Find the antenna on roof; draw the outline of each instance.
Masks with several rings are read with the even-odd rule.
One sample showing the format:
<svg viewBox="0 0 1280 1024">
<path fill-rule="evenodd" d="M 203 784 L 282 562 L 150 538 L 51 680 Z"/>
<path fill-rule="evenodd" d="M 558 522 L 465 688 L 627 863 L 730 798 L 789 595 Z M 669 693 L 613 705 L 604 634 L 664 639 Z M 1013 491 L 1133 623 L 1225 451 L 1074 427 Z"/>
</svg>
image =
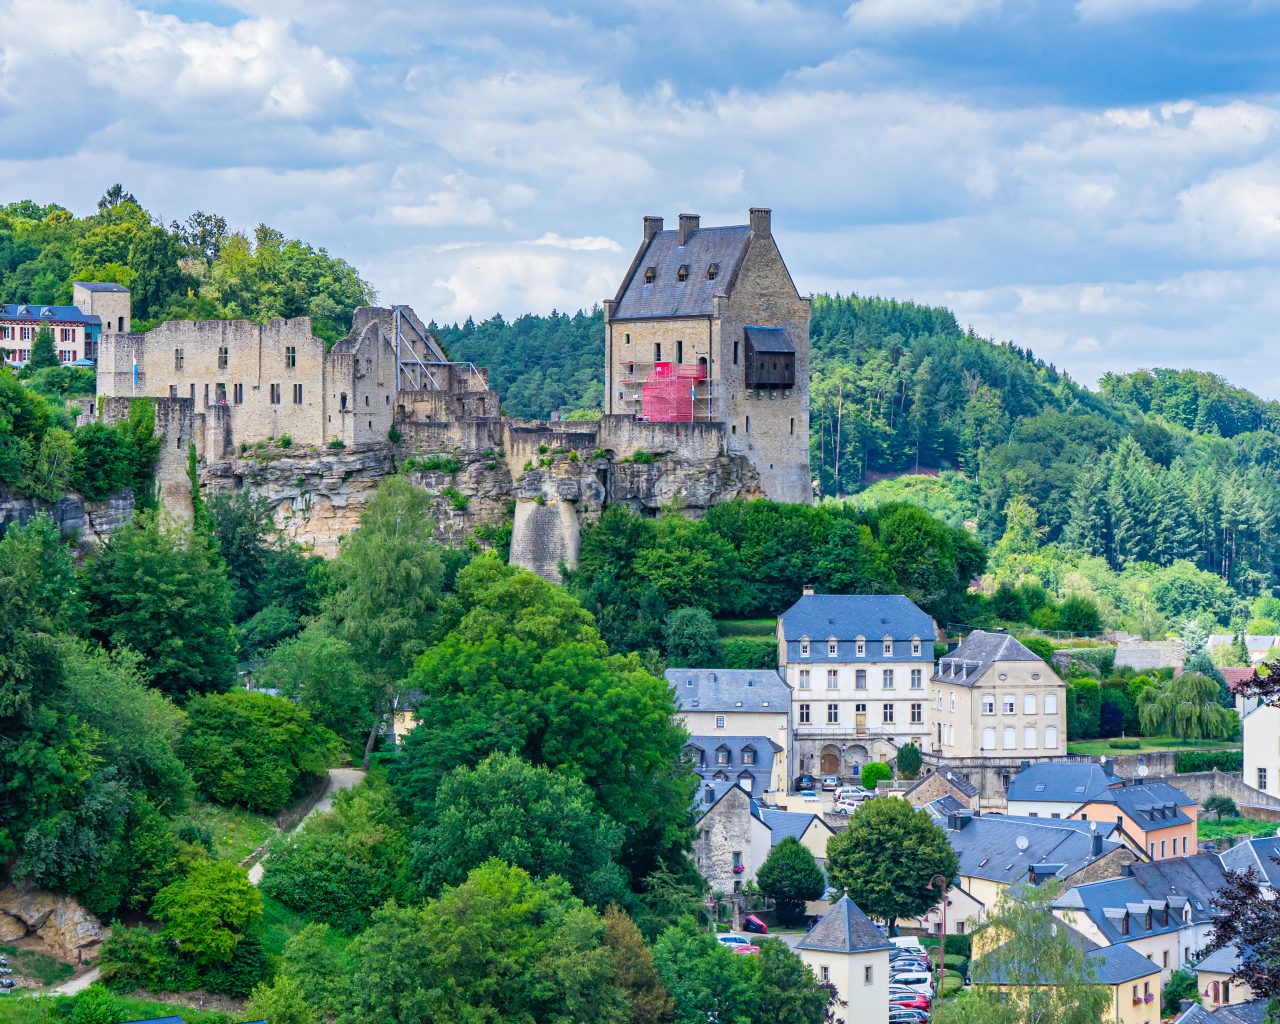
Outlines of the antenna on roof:
<svg viewBox="0 0 1280 1024">
<path fill-rule="evenodd" d="M 1137 770 L 1137 774 L 1143 778 L 1147 777 L 1149 773 L 1149 768 L 1145 764 L 1139 766 Z"/>
<path fill-rule="evenodd" d="M 1019 835 L 1014 842 L 1019 851 L 1026 851 L 1029 845 L 1028 839 L 1024 836 Z"/>
</svg>

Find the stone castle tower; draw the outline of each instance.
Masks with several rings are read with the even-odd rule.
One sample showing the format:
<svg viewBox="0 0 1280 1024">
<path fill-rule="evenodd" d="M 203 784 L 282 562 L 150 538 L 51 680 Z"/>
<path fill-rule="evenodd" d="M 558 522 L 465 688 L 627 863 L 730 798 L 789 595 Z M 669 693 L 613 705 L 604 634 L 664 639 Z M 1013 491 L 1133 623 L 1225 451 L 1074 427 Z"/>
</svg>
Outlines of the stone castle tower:
<svg viewBox="0 0 1280 1024">
<path fill-rule="evenodd" d="M 664 230 L 662 217 L 644 217 L 644 237 L 615 297 L 604 303 L 606 337 L 605 415 L 631 416 L 650 422 L 704 422 L 724 425 L 727 451 L 744 456 L 757 471 L 767 497 L 784 502 L 809 502 L 813 498 L 809 465 L 809 300 L 799 295 L 771 232 L 771 211 L 753 207 L 748 224 L 703 228 L 697 215 L 681 214 L 677 230 Z"/>
</svg>

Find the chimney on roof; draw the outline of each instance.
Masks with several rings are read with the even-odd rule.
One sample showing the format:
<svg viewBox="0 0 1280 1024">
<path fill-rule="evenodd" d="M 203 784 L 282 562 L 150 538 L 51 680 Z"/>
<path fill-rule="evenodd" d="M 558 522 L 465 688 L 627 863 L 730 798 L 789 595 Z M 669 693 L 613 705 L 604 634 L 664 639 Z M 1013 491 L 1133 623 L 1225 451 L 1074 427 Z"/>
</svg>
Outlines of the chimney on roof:
<svg viewBox="0 0 1280 1024">
<path fill-rule="evenodd" d="M 692 233 L 698 230 L 700 222 L 700 216 L 696 214 L 679 214 L 679 230 L 678 245 L 684 246 Z"/>
<path fill-rule="evenodd" d="M 1096 858 L 1101 855 L 1103 839 L 1101 834 L 1095 827 L 1091 832 L 1091 855 Z"/>
<path fill-rule="evenodd" d="M 813 596 L 815 592 L 813 584 L 805 584 L 803 587 L 803 596 Z"/>
<path fill-rule="evenodd" d="M 663 218 L 659 216 L 645 216 L 643 219 L 644 235 L 644 241 L 648 242 L 655 235 L 663 230 Z"/>
<path fill-rule="evenodd" d="M 749 214 L 750 220 L 750 228 L 752 233 L 767 236 L 771 235 L 771 210 L 767 208 L 750 208 Z"/>
</svg>

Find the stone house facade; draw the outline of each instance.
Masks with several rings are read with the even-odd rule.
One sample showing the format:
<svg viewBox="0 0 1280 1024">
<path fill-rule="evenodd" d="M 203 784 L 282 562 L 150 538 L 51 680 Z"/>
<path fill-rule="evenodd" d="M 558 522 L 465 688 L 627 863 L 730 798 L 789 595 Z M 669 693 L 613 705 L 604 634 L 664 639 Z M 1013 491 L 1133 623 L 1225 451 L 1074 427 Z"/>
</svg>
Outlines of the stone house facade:
<svg viewBox="0 0 1280 1024">
<path fill-rule="evenodd" d="M 852 780 L 864 762 L 892 759 L 900 746 L 910 741 L 923 748 L 928 735 L 928 679 L 932 666 L 935 627 L 931 618 L 904 596 L 885 595 L 817 595 L 808 587 L 799 600 L 778 618 L 777 633 L 780 671 L 792 693 L 793 774 L 835 775 Z"/>
<path fill-rule="evenodd" d="M 605 415 L 628 415 L 668 423 L 710 422 L 725 426 L 728 452 L 745 455 L 759 474 L 766 496 L 779 501 L 808 503 L 813 499 L 809 465 L 809 300 L 799 295 L 772 234 L 770 210 L 753 208 L 747 225 L 702 228 L 698 215 L 680 214 L 678 230 L 664 230 L 661 217 L 645 217 L 643 240 L 614 298 L 605 301 Z"/>
</svg>

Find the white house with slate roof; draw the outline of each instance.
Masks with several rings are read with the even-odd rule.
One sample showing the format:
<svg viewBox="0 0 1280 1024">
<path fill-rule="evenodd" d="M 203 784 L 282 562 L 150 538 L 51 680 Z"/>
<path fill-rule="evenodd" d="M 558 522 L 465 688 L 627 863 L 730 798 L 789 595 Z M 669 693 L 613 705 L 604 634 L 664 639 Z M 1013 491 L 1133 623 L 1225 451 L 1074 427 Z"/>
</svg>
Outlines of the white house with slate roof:
<svg viewBox="0 0 1280 1024">
<path fill-rule="evenodd" d="M 698 669 L 669 668 L 664 675 L 671 689 L 680 719 L 703 754 L 710 770 L 704 777 L 713 777 L 723 769 L 726 780 L 736 777 L 745 768 L 755 780 L 761 775 L 759 765 L 769 761 L 772 771 L 764 776 L 765 785 L 749 790 L 758 795 L 766 789 L 786 791 L 787 785 L 791 693 L 778 673 L 770 670 Z M 750 754 L 756 765 L 743 762 L 744 744 L 736 742 L 736 738 L 752 739 Z M 729 763 L 719 763 L 718 749 L 724 745 Z"/>
<path fill-rule="evenodd" d="M 757 796 L 770 791 L 785 791 L 786 779 L 783 747 L 764 736 L 751 736 L 714 735 L 710 736 L 691 736 L 685 746 L 685 755 L 701 781 L 735 782 L 747 792 Z"/>
<path fill-rule="evenodd" d="M 843 1005 L 835 1008 L 834 1019 L 841 1024 L 879 1024 L 889 1019 L 889 941 L 846 894 L 831 909 L 805 936 L 795 947 L 796 953 L 820 980 L 833 984 Z"/>
<path fill-rule="evenodd" d="M 779 617 L 777 628 L 780 670 L 791 690 L 793 746 L 792 774 L 837 775 L 851 780 L 864 762 L 893 759 L 899 747 L 911 741 L 922 747 L 928 736 L 927 681 L 931 670 L 936 629 L 932 618 L 903 595 L 817 595 L 807 588 L 801 598 Z"/>
<path fill-rule="evenodd" d="M 1122 784 L 1123 780 L 1116 776 L 1111 761 L 1099 764 L 1074 762 L 1034 762 L 1023 769 L 1011 781 L 1007 796 L 1007 809 L 1009 814 L 1048 818 L 1068 818 L 1082 805 L 1094 799 L 1110 787 Z"/>
</svg>

